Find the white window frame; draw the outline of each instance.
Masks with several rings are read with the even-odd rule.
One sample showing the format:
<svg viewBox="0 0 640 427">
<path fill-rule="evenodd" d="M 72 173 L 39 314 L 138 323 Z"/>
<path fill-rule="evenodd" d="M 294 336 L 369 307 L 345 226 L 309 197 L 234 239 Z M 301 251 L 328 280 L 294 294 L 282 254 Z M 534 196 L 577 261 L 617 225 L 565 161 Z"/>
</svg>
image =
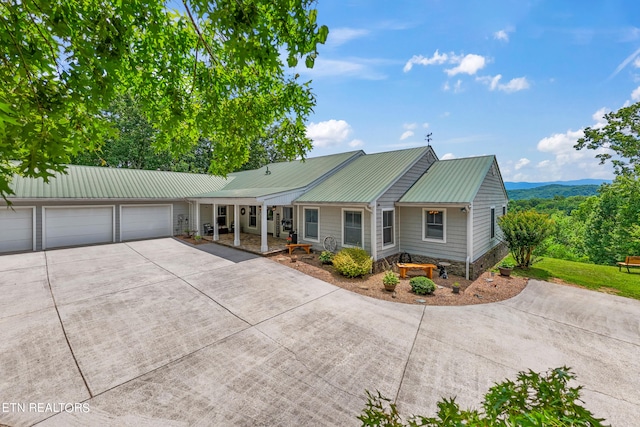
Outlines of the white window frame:
<svg viewBox="0 0 640 427">
<path fill-rule="evenodd" d="M 423 208 L 422 211 L 421 222 L 422 220 L 422 240 L 427 242 L 440 243 L 446 243 L 447 233 L 447 208 Z M 426 216 L 429 211 L 439 211 L 443 212 L 443 239 L 426 238 Z"/>
<path fill-rule="evenodd" d="M 382 234 L 381 239 L 383 248 L 390 248 L 396 246 L 396 241 L 395 236 L 396 238 L 395 222 L 396 224 L 395 217 L 395 208 L 388 209 L 382 209 L 382 218 L 381 222 Z M 392 234 L 392 242 L 385 244 L 384 239 L 384 228 L 385 230 L 384 224 L 385 212 L 392 212 L 393 214 L 392 222 L 391 226 Z"/>
<path fill-rule="evenodd" d="M 496 215 L 496 211 L 495 206 L 490 206 L 490 226 L 489 230 L 490 234 L 490 239 L 493 240 L 496 238 L 496 219 L 497 221 Z"/>
<path fill-rule="evenodd" d="M 364 210 L 355 208 L 342 208 L 341 223 L 341 235 L 342 247 L 357 247 L 364 248 L 364 230 L 365 226 L 364 221 L 365 220 L 364 215 Z M 345 224 L 345 212 L 359 212 L 361 216 L 361 245 L 359 246 L 345 243 L 345 234 L 344 230 Z"/>
<path fill-rule="evenodd" d="M 249 207 L 248 218 L 248 228 L 255 229 L 257 229 L 258 221 L 257 222 L 258 214 L 258 206 L 256 205 L 251 205 L 247 207 Z M 255 218 L 255 225 L 251 226 L 251 220 L 252 216 L 256 217 Z M 255 211 L 255 214 L 253 216 L 252 214 L 252 207 Z"/>
<path fill-rule="evenodd" d="M 303 228 L 302 239 L 306 241 L 319 242 L 320 240 L 320 207 L 313 207 L 303 207 L 303 218 L 302 222 Z M 317 210 L 317 238 L 315 239 L 307 237 L 306 232 L 306 223 L 307 225 L 306 216 L 306 210 Z"/>
</svg>

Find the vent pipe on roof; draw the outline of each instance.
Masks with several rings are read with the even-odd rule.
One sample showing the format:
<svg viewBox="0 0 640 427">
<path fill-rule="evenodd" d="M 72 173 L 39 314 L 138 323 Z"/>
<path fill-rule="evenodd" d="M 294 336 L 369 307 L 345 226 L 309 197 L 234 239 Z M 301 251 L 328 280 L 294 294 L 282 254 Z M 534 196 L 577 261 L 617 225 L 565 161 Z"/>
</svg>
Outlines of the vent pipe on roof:
<svg viewBox="0 0 640 427">
<path fill-rule="evenodd" d="M 266 168 L 265 175 L 270 175 L 271 173 L 271 171 L 269 171 L 268 165 Z"/>
</svg>

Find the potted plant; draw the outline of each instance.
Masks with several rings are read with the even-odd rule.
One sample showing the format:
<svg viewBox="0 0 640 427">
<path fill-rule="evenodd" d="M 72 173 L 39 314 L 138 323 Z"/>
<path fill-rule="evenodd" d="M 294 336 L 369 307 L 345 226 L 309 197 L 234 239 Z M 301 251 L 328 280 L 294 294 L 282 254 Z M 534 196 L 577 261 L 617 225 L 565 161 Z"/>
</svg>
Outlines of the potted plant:
<svg viewBox="0 0 640 427">
<path fill-rule="evenodd" d="M 323 251 L 319 256 L 319 260 L 320 260 L 322 264 L 330 264 L 332 263 L 333 253 L 332 253 L 329 251 Z"/>
<path fill-rule="evenodd" d="M 515 265 L 513 263 L 506 261 L 502 261 L 498 266 L 499 272 L 500 270 L 500 275 L 503 276 L 509 277 Z"/>
<path fill-rule="evenodd" d="M 458 294 L 459 294 L 460 288 L 460 284 L 458 282 L 454 282 L 452 289 L 453 293 Z"/>
<path fill-rule="evenodd" d="M 386 290 L 390 292 L 393 292 L 399 282 L 399 279 L 394 272 L 389 270 L 390 271 L 387 271 L 383 277 L 383 284 Z"/>
</svg>

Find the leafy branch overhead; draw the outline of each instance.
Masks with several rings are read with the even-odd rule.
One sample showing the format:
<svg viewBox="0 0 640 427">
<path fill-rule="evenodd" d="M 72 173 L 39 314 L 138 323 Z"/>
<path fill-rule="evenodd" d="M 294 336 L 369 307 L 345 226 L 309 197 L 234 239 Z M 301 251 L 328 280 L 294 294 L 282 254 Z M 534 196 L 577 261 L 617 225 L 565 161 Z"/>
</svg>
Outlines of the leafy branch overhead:
<svg viewBox="0 0 640 427">
<path fill-rule="evenodd" d="M 312 146 L 305 135 L 305 121 L 316 102 L 308 82 L 299 82 L 299 75 L 290 75 L 286 71 L 301 60 L 311 68 L 317 55 L 317 45 L 326 41 L 328 28 L 317 24 L 317 12 L 310 0 L 185 0 L 179 9 L 172 10 L 161 0 L 122 1 L 58 0 L 9 1 L 0 3 L 0 133 L 0 196 L 10 194 L 9 180 L 13 174 L 46 178 L 58 171 L 77 153 L 96 148 L 115 132 L 108 119 L 107 107 L 119 96 L 126 94 L 136 99 L 144 116 L 158 130 L 154 148 L 178 155 L 187 152 L 204 138 L 213 142 L 209 172 L 223 175 L 241 166 L 249 157 L 250 142 L 263 137 L 267 129 L 278 129 L 277 149 L 284 158 L 304 156 Z"/>
<path fill-rule="evenodd" d="M 585 128 L 584 137 L 580 138 L 574 148 L 579 150 L 585 147 L 594 150 L 600 150 L 596 156 L 603 164 L 610 159 L 617 175 L 626 175 L 632 173 L 640 177 L 640 102 L 604 115 L 607 124 L 601 127 Z"/>
</svg>

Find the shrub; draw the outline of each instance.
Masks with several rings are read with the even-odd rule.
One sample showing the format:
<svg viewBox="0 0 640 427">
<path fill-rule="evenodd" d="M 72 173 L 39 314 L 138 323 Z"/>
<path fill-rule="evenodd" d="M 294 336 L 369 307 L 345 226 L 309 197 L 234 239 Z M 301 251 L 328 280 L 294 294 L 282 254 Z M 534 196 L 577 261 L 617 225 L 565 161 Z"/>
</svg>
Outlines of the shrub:
<svg viewBox="0 0 640 427">
<path fill-rule="evenodd" d="M 430 279 L 426 277 L 422 276 L 412 278 L 409 282 L 413 292 L 419 295 L 424 295 L 431 294 L 435 291 L 436 287 L 435 283 Z"/>
<path fill-rule="evenodd" d="M 319 260 L 324 264 L 328 264 L 332 262 L 333 254 L 332 252 L 324 250 L 319 256 Z"/>
<path fill-rule="evenodd" d="M 393 271 L 387 271 L 383 277 L 383 284 L 386 285 L 396 285 L 399 283 L 399 279 Z"/>
<path fill-rule="evenodd" d="M 358 248 L 345 248 L 338 252 L 333 258 L 333 264 L 337 271 L 344 276 L 352 278 L 362 276 L 369 273 L 372 267 L 372 261 L 368 253 L 364 249 Z"/>
<path fill-rule="evenodd" d="M 502 216 L 498 220 L 498 224 L 502 231 L 504 239 L 508 246 L 510 251 L 518 266 L 523 267 L 530 267 L 533 261 L 532 256 L 534 251 L 554 231 L 554 222 L 548 215 L 538 213 L 534 211 L 522 211 L 520 212 L 510 212 Z"/>
<path fill-rule="evenodd" d="M 368 398 L 363 412 L 358 418 L 364 426 L 422 426 L 431 427 L 454 426 L 482 427 L 489 426 L 555 426 L 594 427 L 603 426 L 603 419 L 597 418 L 587 409 L 583 407 L 580 398 L 581 386 L 569 387 L 568 382 L 576 376 L 565 366 L 542 373 L 520 371 L 515 381 L 506 380 L 493 386 L 485 395 L 481 410 L 473 409 L 462 410 L 453 398 L 445 398 L 437 403 L 438 411 L 436 417 L 428 417 L 416 415 L 407 418 L 406 425 L 398 411 L 396 404 L 384 397 L 379 392 L 375 395 L 366 390 Z"/>
</svg>

